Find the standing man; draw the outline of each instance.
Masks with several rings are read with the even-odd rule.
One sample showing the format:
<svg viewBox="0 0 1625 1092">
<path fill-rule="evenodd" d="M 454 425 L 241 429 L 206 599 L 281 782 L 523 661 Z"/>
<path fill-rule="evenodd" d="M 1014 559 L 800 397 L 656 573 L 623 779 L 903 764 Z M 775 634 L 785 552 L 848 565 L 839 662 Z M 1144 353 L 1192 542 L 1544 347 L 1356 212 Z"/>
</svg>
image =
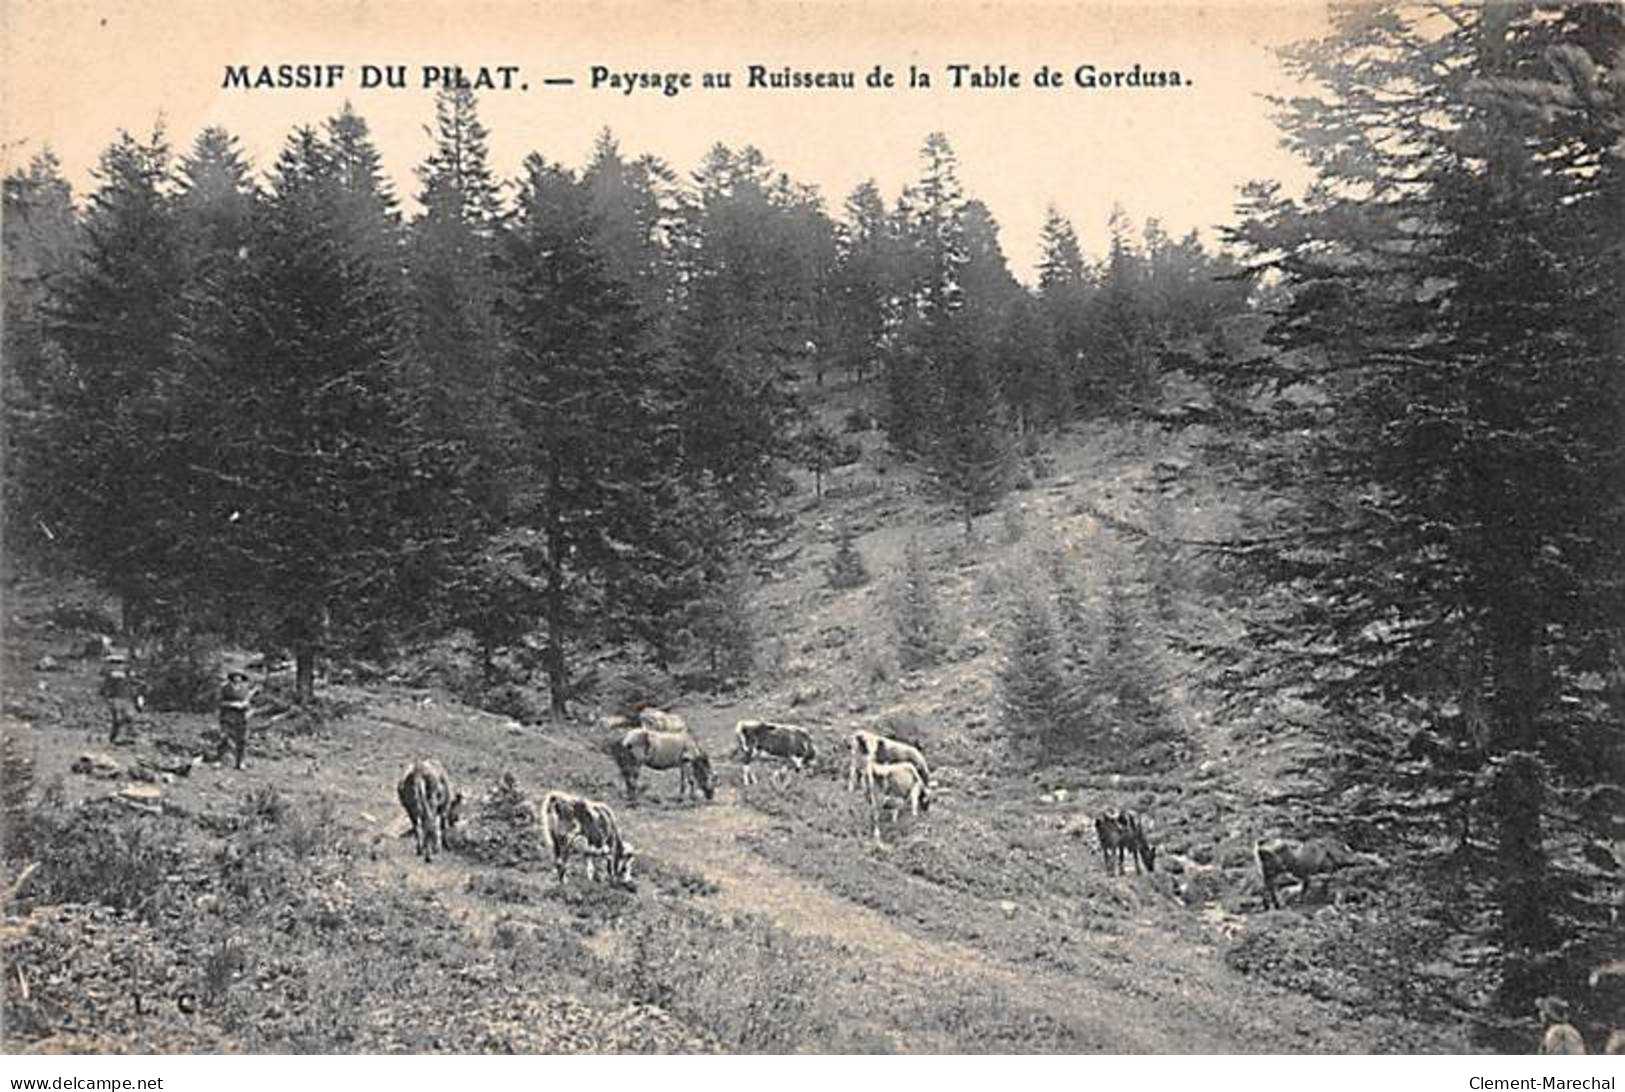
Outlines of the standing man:
<svg viewBox="0 0 1625 1092">
<path fill-rule="evenodd" d="M 247 741 L 250 704 L 253 692 L 248 675 L 240 671 L 231 671 L 221 689 L 219 706 L 220 746 L 216 761 L 224 763 L 228 745 L 235 751 L 235 769 L 242 770 Z"/>
<path fill-rule="evenodd" d="M 110 743 L 117 744 L 120 740 L 121 729 L 128 729 L 133 740 L 136 717 L 143 704 L 140 686 L 132 672 L 126 657 L 118 653 L 108 653 L 105 658 L 100 693 L 107 701 L 110 723 Z"/>
</svg>

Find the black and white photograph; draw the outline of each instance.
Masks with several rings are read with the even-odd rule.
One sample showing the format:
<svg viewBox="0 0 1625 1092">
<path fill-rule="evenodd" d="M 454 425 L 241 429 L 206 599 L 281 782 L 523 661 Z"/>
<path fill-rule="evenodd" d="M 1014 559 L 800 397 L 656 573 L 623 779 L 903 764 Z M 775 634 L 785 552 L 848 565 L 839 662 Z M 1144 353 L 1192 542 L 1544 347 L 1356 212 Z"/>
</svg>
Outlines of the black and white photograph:
<svg viewBox="0 0 1625 1092">
<path fill-rule="evenodd" d="M 167 1058 L 231 1055 L 1264 1055 L 1321 1058 L 1293 1079 L 1337 1080 L 1337 1055 L 1474 1056 L 1433 1088 L 1615 1088 L 1617 1064 L 1495 1056 L 1625 1054 L 1625 4 L 1619 2 L 924 0 L 402 0 L 0 0 L 3 453 L 0 457 L 0 1049 L 27 1075 L 157 1078 Z M 1135 1069 L 1044 1077 L 1113 1085 Z M 937 1082 L 893 1063 L 870 1079 Z"/>
</svg>

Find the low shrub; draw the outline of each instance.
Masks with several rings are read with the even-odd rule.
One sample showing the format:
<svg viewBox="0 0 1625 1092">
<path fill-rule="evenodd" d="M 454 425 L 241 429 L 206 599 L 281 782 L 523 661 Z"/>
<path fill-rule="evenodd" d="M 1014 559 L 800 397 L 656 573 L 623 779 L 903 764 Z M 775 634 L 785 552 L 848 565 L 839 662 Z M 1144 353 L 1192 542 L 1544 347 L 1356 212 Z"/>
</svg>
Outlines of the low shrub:
<svg viewBox="0 0 1625 1092">
<path fill-rule="evenodd" d="M 139 669 L 146 686 L 146 697 L 149 707 L 157 711 L 210 712 L 215 709 L 222 672 L 221 658 L 211 642 L 197 634 L 181 633 L 168 637 L 154 647 Z"/>
<path fill-rule="evenodd" d="M 41 866 L 22 896 L 33 904 L 86 903 L 99 904 L 144 918 L 152 916 L 162 905 L 168 890 L 167 879 L 179 865 L 182 821 L 167 816 L 134 815 L 112 800 L 97 800 L 72 809 L 38 808 L 26 817 L 27 840 Z"/>
<path fill-rule="evenodd" d="M 845 531 L 841 535 L 835 552 L 827 569 L 827 582 L 829 587 L 836 590 L 846 590 L 867 584 L 871 578 L 867 567 L 850 531 Z"/>
<path fill-rule="evenodd" d="M 545 719 L 548 711 L 547 701 L 529 689 L 514 682 L 504 682 L 493 686 L 482 688 L 470 703 L 491 712 L 525 723 L 534 723 Z"/>
<path fill-rule="evenodd" d="M 633 657 L 606 667 L 602 673 L 596 697 L 606 712 L 613 715 L 636 716 L 641 709 L 649 707 L 666 708 L 675 703 L 681 692 L 676 679 L 667 671 L 645 657 Z"/>
</svg>

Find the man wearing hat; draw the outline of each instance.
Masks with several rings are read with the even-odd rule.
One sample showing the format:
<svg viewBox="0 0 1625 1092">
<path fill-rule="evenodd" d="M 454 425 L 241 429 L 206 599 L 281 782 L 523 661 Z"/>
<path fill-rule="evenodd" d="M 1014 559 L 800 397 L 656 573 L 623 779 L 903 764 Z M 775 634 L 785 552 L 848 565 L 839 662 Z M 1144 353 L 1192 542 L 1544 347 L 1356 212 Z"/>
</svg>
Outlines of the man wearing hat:
<svg viewBox="0 0 1625 1092">
<path fill-rule="evenodd" d="M 132 672 L 126 655 L 110 652 L 105 656 L 100 693 L 107 701 L 110 723 L 110 743 L 119 743 L 121 729 L 128 729 L 133 739 L 136 716 L 143 702 L 140 686 Z"/>
<path fill-rule="evenodd" d="M 230 671 L 221 689 L 219 705 L 220 747 L 216 762 L 224 762 L 228 745 L 235 751 L 235 769 L 242 769 L 247 740 L 250 704 L 253 692 L 248 675 L 240 671 Z"/>
</svg>

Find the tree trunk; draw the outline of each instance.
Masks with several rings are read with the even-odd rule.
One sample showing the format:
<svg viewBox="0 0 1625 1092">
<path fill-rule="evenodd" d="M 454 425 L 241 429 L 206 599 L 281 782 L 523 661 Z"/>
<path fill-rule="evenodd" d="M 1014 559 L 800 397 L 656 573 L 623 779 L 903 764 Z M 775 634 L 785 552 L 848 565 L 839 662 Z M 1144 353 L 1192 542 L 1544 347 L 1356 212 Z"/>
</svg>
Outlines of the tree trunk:
<svg viewBox="0 0 1625 1092">
<path fill-rule="evenodd" d="M 563 549 L 562 539 L 555 519 L 549 515 L 548 537 L 549 573 L 545 597 L 545 606 L 548 642 L 543 659 L 549 685 L 550 709 L 554 715 L 562 718 L 567 715 L 568 677 L 565 649 L 565 606 L 561 572 Z M 558 494 L 555 470 L 554 497 Z"/>
<path fill-rule="evenodd" d="M 1528 1013 L 1536 997 L 1552 986 L 1542 968 L 1544 954 L 1551 952 L 1554 939 L 1548 904 L 1546 861 L 1542 845 L 1541 810 L 1545 789 L 1538 764 L 1532 754 L 1520 753 L 1507 758 L 1495 781 L 1495 794 L 1499 839 L 1497 898 L 1500 905 L 1503 959 L 1500 1001 L 1502 1010 L 1509 1014 Z"/>
<path fill-rule="evenodd" d="M 1548 888 L 1548 866 L 1543 844 L 1544 777 L 1537 755 L 1536 719 L 1543 687 L 1535 644 L 1516 626 L 1509 626 L 1497 643 L 1495 722 L 1502 761 L 1491 788 L 1497 824 L 1497 899 L 1500 910 L 1503 958 L 1500 1004 L 1507 1014 L 1527 1014 L 1536 997 L 1551 988 L 1544 967 L 1557 942 L 1551 914 L 1552 893 Z"/>
<path fill-rule="evenodd" d="M 295 648 L 296 686 L 295 696 L 298 703 L 307 704 L 314 700 L 314 680 L 317 657 L 317 651 L 313 643 L 302 643 Z"/>
<path fill-rule="evenodd" d="M 548 678 L 551 712 L 558 717 L 567 716 L 568 708 L 567 695 L 568 675 L 562 634 L 550 620 L 548 646 L 544 654 L 544 666 Z"/>
<path fill-rule="evenodd" d="M 133 644 L 146 619 L 146 613 L 140 598 L 131 592 L 120 595 L 120 630 L 127 643 Z"/>
</svg>

